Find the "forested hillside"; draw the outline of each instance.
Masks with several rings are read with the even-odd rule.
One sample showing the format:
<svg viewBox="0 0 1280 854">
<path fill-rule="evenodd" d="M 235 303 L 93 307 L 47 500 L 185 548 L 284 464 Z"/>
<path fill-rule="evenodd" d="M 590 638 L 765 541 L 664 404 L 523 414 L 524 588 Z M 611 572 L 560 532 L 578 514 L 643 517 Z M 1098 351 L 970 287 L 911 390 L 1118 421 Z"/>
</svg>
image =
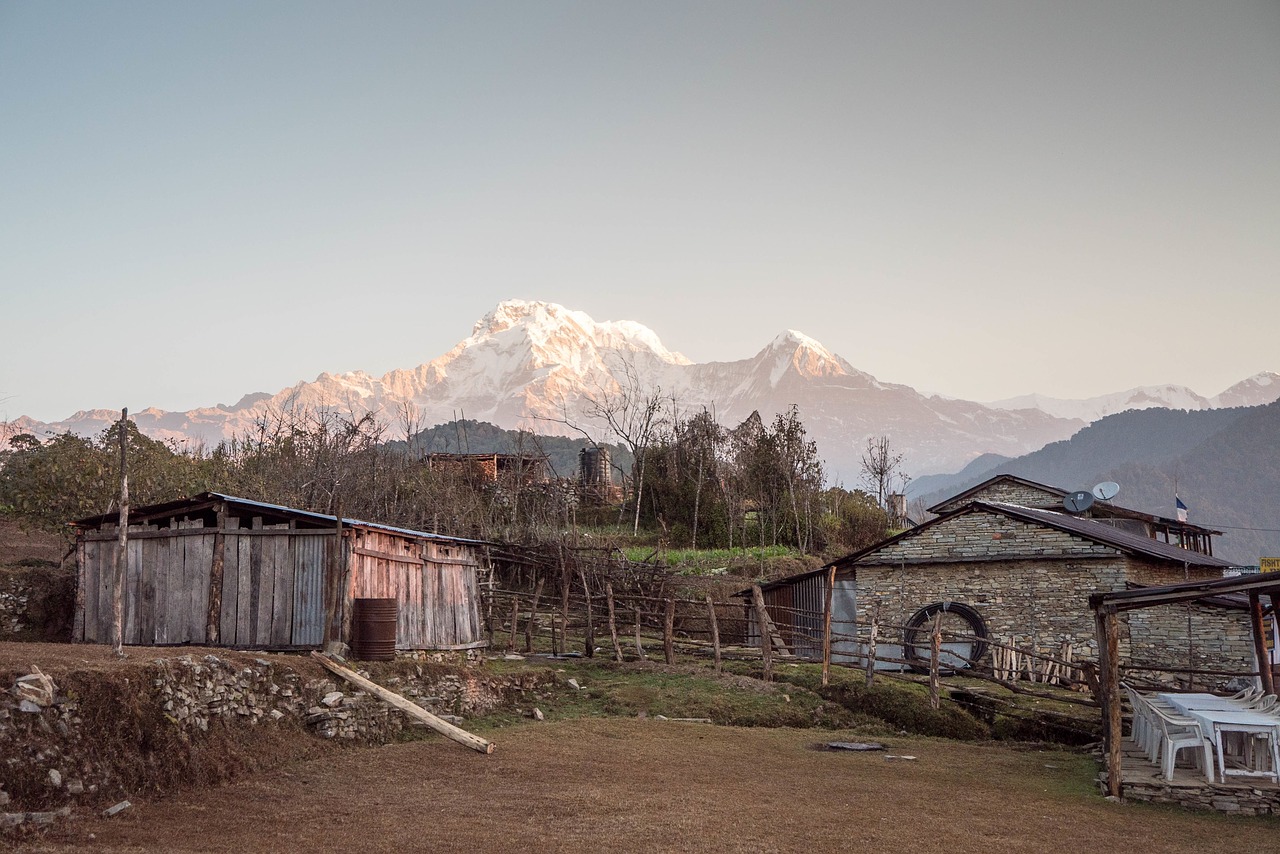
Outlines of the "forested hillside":
<svg viewBox="0 0 1280 854">
<path fill-rule="evenodd" d="M 968 476 L 922 497 L 928 505 L 999 473 L 1009 473 L 1069 489 L 1086 489 L 1103 480 L 1114 480 L 1122 486 L 1115 503 L 1166 516 L 1174 516 L 1174 488 L 1190 509 L 1190 521 L 1223 530 L 1225 535 L 1215 540 L 1215 554 L 1241 564 L 1256 565 L 1259 557 L 1280 555 L 1280 402 L 1265 406 L 1201 411 L 1152 410 L 1132 411 L 1110 416 L 1078 432 L 1069 440 L 1053 443 L 1034 453 L 977 472 L 967 469 Z"/>
</svg>

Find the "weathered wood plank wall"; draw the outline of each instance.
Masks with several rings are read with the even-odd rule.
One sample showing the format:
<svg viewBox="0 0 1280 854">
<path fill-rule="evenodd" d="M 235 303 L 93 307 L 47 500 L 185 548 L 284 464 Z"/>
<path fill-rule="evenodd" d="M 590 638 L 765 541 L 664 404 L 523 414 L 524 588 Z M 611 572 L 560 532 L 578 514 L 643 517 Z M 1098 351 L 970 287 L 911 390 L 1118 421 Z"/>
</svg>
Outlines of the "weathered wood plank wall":
<svg viewBox="0 0 1280 854">
<path fill-rule="evenodd" d="M 395 598 L 399 604 L 397 649 L 445 649 L 480 645 L 483 640 L 480 626 L 477 563 L 470 549 L 370 529 L 350 529 L 351 543 L 340 545 L 333 530 L 292 528 L 287 524 L 267 526 L 255 517 L 252 528 L 238 528 L 239 520 L 230 516 L 223 528 L 203 527 L 200 521 L 176 521 L 171 527 L 131 526 L 125 583 L 125 644 L 210 643 L 210 620 L 216 627 L 218 645 L 242 647 L 284 647 L 319 646 L 323 641 L 325 576 L 336 548 L 344 549 L 349 597 Z M 75 639 L 91 642 L 110 643 L 113 566 L 117 554 L 115 533 L 106 529 L 86 532 L 80 549 L 83 604 L 77 615 Z M 217 614 L 209 614 L 212 587 Z M 220 578 L 215 578 L 214 567 L 220 562 Z"/>
</svg>

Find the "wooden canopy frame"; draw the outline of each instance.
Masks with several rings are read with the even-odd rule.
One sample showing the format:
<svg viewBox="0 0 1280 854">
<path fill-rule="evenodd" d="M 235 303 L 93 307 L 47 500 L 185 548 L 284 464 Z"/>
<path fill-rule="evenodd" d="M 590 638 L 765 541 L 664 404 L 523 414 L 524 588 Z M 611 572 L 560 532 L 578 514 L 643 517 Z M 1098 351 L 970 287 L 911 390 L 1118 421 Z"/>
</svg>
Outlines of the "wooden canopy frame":
<svg viewBox="0 0 1280 854">
<path fill-rule="evenodd" d="M 1094 611 L 1099 652 L 1099 683 L 1105 744 L 1108 756 L 1108 795 L 1122 797 L 1121 748 L 1122 735 L 1119 654 L 1119 612 L 1184 602 L 1191 602 L 1229 594 L 1246 594 L 1249 600 L 1250 620 L 1258 671 L 1265 693 L 1276 694 L 1275 682 L 1265 644 L 1264 611 L 1260 596 L 1267 595 L 1273 614 L 1280 599 L 1280 573 L 1265 573 L 1210 580 L 1139 588 L 1094 594 L 1089 597 L 1090 608 Z"/>
</svg>

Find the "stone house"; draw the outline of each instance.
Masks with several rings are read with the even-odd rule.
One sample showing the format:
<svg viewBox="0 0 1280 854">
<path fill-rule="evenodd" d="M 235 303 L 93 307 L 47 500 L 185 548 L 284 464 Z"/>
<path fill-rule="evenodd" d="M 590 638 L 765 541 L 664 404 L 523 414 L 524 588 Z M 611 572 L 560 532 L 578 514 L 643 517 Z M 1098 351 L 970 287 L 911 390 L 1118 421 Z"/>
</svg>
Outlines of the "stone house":
<svg viewBox="0 0 1280 854">
<path fill-rule="evenodd" d="M 1104 522 L 1108 525 L 1209 555 L 1213 555 L 1212 538 L 1223 532 L 1185 522 L 1124 507 L 1105 500 L 1096 500 L 1088 509 L 1073 515 Z M 1069 491 L 1008 474 L 999 474 L 927 509 L 929 513 L 943 515 L 975 501 L 999 502 L 1037 509 L 1062 510 Z"/>
<path fill-rule="evenodd" d="M 1221 577 L 1230 564 L 1211 555 L 1178 547 L 1102 518 L 1089 518 L 1058 511 L 970 497 L 966 503 L 944 502 L 940 517 L 834 562 L 837 579 L 853 579 L 856 592 L 856 622 L 865 623 L 874 607 L 883 626 L 903 626 L 922 608 L 944 602 L 965 604 L 980 616 L 982 630 L 998 641 L 1055 652 L 1070 643 L 1077 657 L 1096 657 L 1095 623 L 1087 601 L 1090 593 Z M 1222 603 L 1194 603 L 1154 608 L 1128 615 L 1123 652 L 1130 661 L 1161 665 L 1253 670 L 1253 652 L 1247 611 Z M 997 485 L 1007 497 L 1027 500 L 1033 496 L 1009 492 L 1024 485 L 1005 482 Z"/>
</svg>

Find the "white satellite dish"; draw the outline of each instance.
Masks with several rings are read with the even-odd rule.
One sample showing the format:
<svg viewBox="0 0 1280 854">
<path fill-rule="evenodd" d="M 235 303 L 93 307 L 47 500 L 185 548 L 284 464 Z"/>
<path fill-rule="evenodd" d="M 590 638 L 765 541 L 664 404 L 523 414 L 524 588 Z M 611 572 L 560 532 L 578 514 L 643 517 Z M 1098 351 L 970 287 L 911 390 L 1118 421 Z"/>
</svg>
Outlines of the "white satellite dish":
<svg viewBox="0 0 1280 854">
<path fill-rule="evenodd" d="M 1109 501 L 1117 495 L 1120 489 L 1119 484 L 1109 481 L 1097 484 L 1093 487 L 1092 492 L 1093 496 L 1098 499 L 1104 501 Z"/>
</svg>

